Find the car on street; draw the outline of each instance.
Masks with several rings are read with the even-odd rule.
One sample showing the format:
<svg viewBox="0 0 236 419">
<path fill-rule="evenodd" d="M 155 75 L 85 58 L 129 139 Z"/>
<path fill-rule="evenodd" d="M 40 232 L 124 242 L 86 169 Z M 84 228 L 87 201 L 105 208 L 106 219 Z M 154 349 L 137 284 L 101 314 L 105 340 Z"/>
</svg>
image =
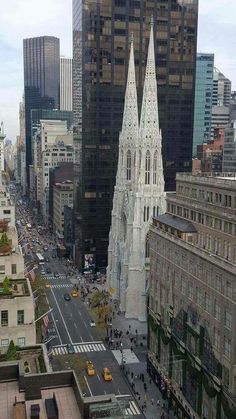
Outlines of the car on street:
<svg viewBox="0 0 236 419">
<path fill-rule="evenodd" d="M 75 352 L 73 345 L 70 343 L 69 344 L 68 342 L 67 347 L 68 354 L 74 354 Z"/>
<path fill-rule="evenodd" d="M 44 246 L 43 249 L 44 251 L 48 251 L 48 246 Z"/>
<path fill-rule="evenodd" d="M 95 321 L 91 320 L 90 321 L 90 325 L 91 327 L 95 327 L 96 325 Z"/>
<path fill-rule="evenodd" d="M 54 277 L 58 278 L 60 276 L 58 272 L 54 272 Z"/>
<path fill-rule="evenodd" d="M 51 273 L 51 269 L 49 268 L 47 268 L 46 271 L 49 275 Z"/>
<path fill-rule="evenodd" d="M 90 376 L 94 376 L 96 373 L 93 363 L 90 361 L 86 361 L 86 367 L 87 375 Z"/>
<path fill-rule="evenodd" d="M 71 300 L 71 296 L 67 293 L 65 293 L 64 296 L 64 300 L 66 301 L 70 301 Z"/>
<path fill-rule="evenodd" d="M 110 368 L 104 367 L 102 370 L 102 374 L 104 381 L 112 381 L 112 375 L 109 369 Z"/>
<path fill-rule="evenodd" d="M 79 295 L 78 291 L 74 290 L 71 292 L 71 296 L 76 298 L 76 297 L 80 296 Z"/>
</svg>

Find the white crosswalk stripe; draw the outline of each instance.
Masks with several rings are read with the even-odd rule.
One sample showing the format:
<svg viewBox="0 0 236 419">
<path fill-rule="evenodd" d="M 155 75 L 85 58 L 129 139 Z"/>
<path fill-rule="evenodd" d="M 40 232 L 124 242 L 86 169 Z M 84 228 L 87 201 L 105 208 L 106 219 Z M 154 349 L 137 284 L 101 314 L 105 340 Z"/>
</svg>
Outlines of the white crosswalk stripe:
<svg viewBox="0 0 236 419">
<path fill-rule="evenodd" d="M 73 284 L 53 284 L 51 285 L 50 283 L 50 287 L 53 288 L 72 288 L 73 286 Z"/>
<path fill-rule="evenodd" d="M 96 343 L 96 344 L 89 342 L 90 343 L 73 344 L 73 346 L 75 353 L 83 353 L 92 352 L 105 351 L 106 349 L 105 345 L 101 342 L 102 343 Z M 62 346 L 58 346 L 52 347 L 52 354 L 55 355 L 59 355 L 68 354 L 68 350 L 66 345 L 60 345 Z"/>
<path fill-rule="evenodd" d="M 58 275 L 60 276 L 56 277 L 53 275 L 48 275 L 46 274 L 42 276 L 46 279 L 56 279 L 54 280 L 59 279 L 57 278 L 63 279 L 67 277 L 65 274 L 60 274 Z"/>
<path fill-rule="evenodd" d="M 125 415 L 137 415 L 141 414 L 141 413 L 138 407 L 135 402 L 136 401 L 130 401 L 129 403 L 129 407 L 125 409 Z"/>
</svg>

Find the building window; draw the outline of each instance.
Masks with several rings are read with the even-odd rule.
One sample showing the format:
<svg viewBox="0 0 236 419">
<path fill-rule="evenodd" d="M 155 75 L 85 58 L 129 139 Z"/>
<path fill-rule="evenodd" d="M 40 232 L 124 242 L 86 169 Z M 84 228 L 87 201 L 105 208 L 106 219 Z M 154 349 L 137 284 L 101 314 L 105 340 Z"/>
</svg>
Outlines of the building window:
<svg viewBox="0 0 236 419">
<path fill-rule="evenodd" d="M 127 155 L 127 168 L 126 166 L 127 172 L 127 180 L 131 180 L 131 154 L 130 150 L 128 150 Z"/>
<path fill-rule="evenodd" d="M 228 298 L 232 298 L 232 285 L 228 280 L 226 283 L 226 295 Z"/>
<path fill-rule="evenodd" d="M 210 312 L 210 299 L 208 294 L 206 292 L 205 294 L 204 303 L 205 307 L 204 307 L 207 312 Z"/>
<path fill-rule="evenodd" d="M 153 168 L 153 184 L 157 184 L 157 152 L 154 153 Z"/>
<path fill-rule="evenodd" d="M 145 184 L 148 185 L 150 184 L 150 153 L 148 150 L 146 154 L 145 165 Z"/>
<path fill-rule="evenodd" d="M 9 339 L 1 339 L 1 346 L 3 347 L 7 347 L 9 344 Z"/>
<path fill-rule="evenodd" d="M 224 323 L 225 327 L 226 327 L 231 330 L 232 326 L 232 315 L 226 308 L 225 312 L 225 316 Z"/>
<path fill-rule="evenodd" d="M 16 274 L 17 272 L 17 265 L 16 264 L 12 264 L 11 267 L 11 274 Z"/>
<path fill-rule="evenodd" d="M 224 354 L 229 360 L 231 357 L 231 340 L 229 339 L 225 336 L 224 339 Z"/>
<path fill-rule="evenodd" d="M 218 329 L 214 328 L 214 332 L 213 343 L 214 347 L 218 350 L 220 350 L 220 333 Z"/>
<path fill-rule="evenodd" d="M 18 346 L 21 347 L 25 346 L 25 337 L 19 337 L 18 340 Z"/>
<path fill-rule="evenodd" d="M 5 265 L 0 265 L 0 274 L 5 274 Z"/>
<path fill-rule="evenodd" d="M 219 322 L 221 319 L 221 307 L 217 302 L 215 299 L 214 310 L 214 316 Z"/>
<path fill-rule="evenodd" d="M 19 325 L 23 325 L 24 323 L 24 310 L 18 310 L 17 313 L 17 324 Z"/>
<path fill-rule="evenodd" d="M 145 257 L 148 258 L 149 258 L 149 254 L 150 250 L 149 240 L 147 238 L 146 242 L 145 251 Z"/>
<path fill-rule="evenodd" d="M 11 214 L 11 211 L 9 210 L 3 210 L 3 213 L 6 214 Z"/>
<path fill-rule="evenodd" d="M 8 326 L 8 312 L 7 310 L 3 310 L 2 312 L 1 310 L 1 324 L 2 328 L 4 326 Z"/>
<path fill-rule="evenodd" d="M 202 304 L 202 295 L 201 291 L 197 288 L 197 303 L 200 307 Z"/>
<path fill-rule="evenodd" d="M 193 288 L 192 284 L 189 284 L 188 291 L 188 295 L 189 299 L 193 300 Z"/>
<path fill-rule="evenodd" d="M 222 279 L 220 275 L 216 275 L 216 282 L 215 284 L 216 290 L 221 292 L 222 288 Z"/>
</svg>

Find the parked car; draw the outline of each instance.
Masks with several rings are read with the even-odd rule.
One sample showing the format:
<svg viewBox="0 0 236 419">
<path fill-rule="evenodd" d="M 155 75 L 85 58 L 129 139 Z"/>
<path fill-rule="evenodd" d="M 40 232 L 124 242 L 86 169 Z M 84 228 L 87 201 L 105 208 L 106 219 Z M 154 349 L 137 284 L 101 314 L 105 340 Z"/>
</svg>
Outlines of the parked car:
<svg viewBox="0 0 236 419">
<path fill-rule="evenodd" d="M 64 300 L 66 301 L 70 301 L 71 300 L 71 296 L 67 293 L 65 294 L 64 295 Z"/>
<path fill-rule="evenodd" d="M 91 320 L 90 321 L 90 325 L 91 327 L 95 327 L 96 325 L 95 321 Z"/>
</svg>

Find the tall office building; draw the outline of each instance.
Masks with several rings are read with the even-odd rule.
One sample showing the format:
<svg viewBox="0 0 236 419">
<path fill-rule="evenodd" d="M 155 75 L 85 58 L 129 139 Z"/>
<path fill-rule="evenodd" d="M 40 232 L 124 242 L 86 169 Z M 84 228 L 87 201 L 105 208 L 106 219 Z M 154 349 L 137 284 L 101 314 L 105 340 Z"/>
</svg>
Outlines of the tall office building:
<svg viewBox="0 0 236 419">
<path fill-rule="evenodd" d="M 159 100 L 160 127 L 162 131 L 165 184 L 168 190 L 175 190 L 175 172 L 191 170 L 194 102 L 198 0 L 146 1 L 106 0 L 102 1 L 73 0 L 73 93 L 75 164 L 74 196 L 75 200 L 75 256 L 77 264 L 83 267 L 86 255 L 92 255 L 90 259 L 94 259 L 97 268 L 107 266 L 107 252 L 113 193 L 117 166 L 119 133 L 121 129 L 131 32 L 133 34 L 139 113 L 141 108 L 142 92 L 147 55 L 148 40 L 151 16 L 153 16 Z"/>
<path fill-rule="evenodd" d="M 61 57 L 60 60 L 60 108 L 61 110 L 72 111 L 72 59 Z"/>
<path fill-rule="evenodd" d="M 231 81 L 227 78 L 224 75 L 221 71 L 216 68 L 214 68 L 213 84 L 213 88 L 212 105 L 215 106 L 228 106 L 230 105 L 231 97 Z"/>
<path fill-rule="evenodd" d="M 31 38 L 23 40 L 24 70 L 24 85 L 25 107 L 25 120 L 26 142 L 26 167 L 32 164 L 31 124 L 31 109 L 52 109 L 59 108 L 59 91 L 60 69 L 60 50 L 59 39 L 51 36 L 43 36 L 41 37 Z"/>
<path fill-rule="evenodd" d="M 214 62 L 214 54 L 198 53 L 197 56 L 196 71 L 195 94 L 194 120 L 193 143 L 193 156 L 195 157 L 197 153 L 197 145 L 205 143 L 209 141 L 211 137 L 211 123 L 212 101 L 213 78 Z"/>
</svg>

